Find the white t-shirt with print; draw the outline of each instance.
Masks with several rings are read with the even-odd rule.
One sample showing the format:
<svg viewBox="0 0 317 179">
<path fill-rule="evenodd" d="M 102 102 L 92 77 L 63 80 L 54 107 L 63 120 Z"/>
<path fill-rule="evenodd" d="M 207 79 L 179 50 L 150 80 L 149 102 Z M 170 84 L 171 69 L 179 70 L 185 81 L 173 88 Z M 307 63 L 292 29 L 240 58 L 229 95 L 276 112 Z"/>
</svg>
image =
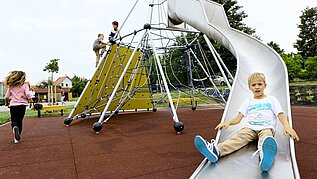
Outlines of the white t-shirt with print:
<svg viewBox="0 0 317 179">
<path fill-rule="evenodd" d="M 275 131 L 277 123 L 277 117 L 279 113 L 283 112 L 283 110 L 281 106 L 276 97 L 272 96 L 268 96 L 262 99 L 251 99 L 251 98 L 244 101 L 240 107 L 239 112 L 240 112 L 244 115 L 245 119 L 245 127 L 251 128 L 252 129 L 256 131 L 261 130 L 266 128 L 270 128 L 274 130 Z"/>
</svg>

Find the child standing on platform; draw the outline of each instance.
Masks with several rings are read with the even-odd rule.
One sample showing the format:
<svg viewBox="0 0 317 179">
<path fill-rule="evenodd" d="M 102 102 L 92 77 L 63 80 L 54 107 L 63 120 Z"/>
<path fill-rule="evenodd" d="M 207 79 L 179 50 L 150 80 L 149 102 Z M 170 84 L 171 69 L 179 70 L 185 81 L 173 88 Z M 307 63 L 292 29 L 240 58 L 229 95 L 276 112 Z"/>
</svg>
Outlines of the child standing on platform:
<svg viewBox="0 0 317 179">
<path fill-rule="evenodd" d="M 215 129 L 226 129 L 231 125 L 239 124 L 244 117 L 246 121 L 246 125 L 236 134 L 221 143 L 216 144 L 213 139 L 211 143 L 203 139 L 201 136 L 197 135 L 194 140 L 195 146 L 199 152 L 203 154 L 211 163 L 216 163 L 219 158 L 238 150 L 252 141 L 258 139 L 258 151 L 260 151 L 260 169 L 263 171 L 269 171 L 273 163 L 277 150 L 277 143 L 274 137 L 277 123 L 277 117 L 283 125 L 283 131 L 286 136 L 287 132 L 293 139 L 299 140 L 299 138 L 295 131 L 291 128 L 279 102 L 274 96 L 264 94 L 264 90 L 266 87 L 265 76 L 261 73 L 254 73 L 249 76 L 248 82 L 249 88 L 253 94 L 253 98 L 246 99 L 242 104 L 236 117 L 231 120 L 218 124 Z"/>
<path fill-rule="evenodd" d="M 112 24 L 113 29 L 109 35 L 109 41 L 111 44 L 115 44 L 115 39 L 119 39 L 120 37 L 119 31 L 118 29 L 119 23 L 117 21 L 113 21 Z"/>
<path fill-rule="evenodd" d="M 13 134 L 14 141 L 12 141 L 16 144 L 20 142 L 21 138 L 22 128 L 23 124 L 23 120 L 28 102 L 32 97 L 29 90 L 29 86 L 25 84 L 24 84 L 26 77 L 26 76 L 25 72 L 21 71 L 11 71 L 7 77 L 6 76 L 5 82 L 8 88 L 5 95 L 5 106 L 9 106 L 10 110 L 11 118 L 11 123 Z M 10 104 L 9 101 L 10 97 L 11 99 Z"/>
</svg>

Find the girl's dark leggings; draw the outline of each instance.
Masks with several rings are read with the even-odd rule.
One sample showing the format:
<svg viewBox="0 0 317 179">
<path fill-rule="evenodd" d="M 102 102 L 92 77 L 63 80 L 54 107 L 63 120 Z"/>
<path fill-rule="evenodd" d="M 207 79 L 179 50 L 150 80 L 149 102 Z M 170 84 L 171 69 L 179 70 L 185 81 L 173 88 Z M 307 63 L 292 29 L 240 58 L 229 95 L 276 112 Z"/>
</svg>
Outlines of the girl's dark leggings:
<svg viewBox="0 0 317 179">
<path fill-rule="evenodd" d="M 17 106 L 10 106 L 11 122 L 12 129 L 15 125 L 16 126 L 19 128 L 20 135 L 22 132 L 22 122 L 25 114 L 26 108 L 26 106 L 24 105 L 21 105 Z"/>
</svg>

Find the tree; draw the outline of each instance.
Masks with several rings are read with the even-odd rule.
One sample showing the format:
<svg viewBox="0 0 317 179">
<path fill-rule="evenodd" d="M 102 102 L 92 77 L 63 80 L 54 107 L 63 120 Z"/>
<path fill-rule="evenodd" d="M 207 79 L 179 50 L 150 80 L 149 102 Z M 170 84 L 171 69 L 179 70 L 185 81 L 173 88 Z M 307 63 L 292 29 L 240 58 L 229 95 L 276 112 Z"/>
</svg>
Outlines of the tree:
<svg viewBox="0 0 317 179">
<path fill-rule="evenodd" d="M 43 71 L 49 71 L 47 72 L 51 73 L 51 81 L 49 82 L 47 82 L 51 85 L 53 82 L 53 73 L 58 73 L 59 69 L 58 63 L 59 59 L 51 59 L 49 63 L 44 67 Z"/>
<path fill-rule="evenodd" d="M 47 81 L 44 80 L 42 81 L 36 85 L 38 86 L 36 87 L 43 88 L 48 88 L 49 85 Z"/>
<path fill-rule="evenodd" d="M 284 53 L 284 49 L 281 49 L 279 45 L 276 43 L 272 41 L 267 44 L 268 45 L 274 49 L 278 54 L 280 54 Z"/>
<path fill-rule="evenodd" d="M 236 0 L 213 0 L 216 2 L 222 4 L 226 13 L 229 23 L 231 27 L 246 33 L 260 40 L 260 37 L 255 34 L 256 30 L 252 28 L 247 26 L 242 20 L 249 16 L 242 10 L 242 6 L 239 6 Z M 236 61 L 235 57 L 231 54 L 231 52 L 217 42 L 216 41 L 212 41 L 214 47 L 224 61 L 229 70 L 233 72 L 234 71 L 236 70 Z M 200 41 L 202 42 L 202 46 L 205 47 L 205 51 L 209 51 L 207 45 L 204 41 Z M 213 59 L 213 58 L 210 53 L 208 57 L 209 59 Z"/>
<path fill-rule="evenodd" d="M 317 56 L 313 57 L 308 57 L 306 61 L 305 62 L 305 68 L 308 78 L 308 80 L 316 80 L 317 78 Z"/>
<path fill-rule="evenodd" d="M 243 24 L 243 19 L 247 17 L 247 14 L 242 10 L 242 6 L 238 5 L 236 0 L 215 0 L 215 2 L 222 3 L 227 16 L 230 26 L 234 28 L 244 32 L 257 38 L 260 38 L 255 35 L 255 29 L 249 27 L 248 28 L 244 22 Z M 219 43 L 213 40 L 211 40 L 212 43 L 216 50 L 224 61 L 229 70 L 234 73 L 236 69 L 236 60 L 234 56 L 224 47 Z M 179 66 L 185 64 L 186 62 L 185 63 L 184 49 L 180 49 L 178 53 L 177 50 L 173 50 L 175 54 L 179 54 L 178 58 L 173 57 L 172 62 L 173 64 L 177 64 Z M 206 54 L 208 60 L 209 59 L 213 59 L 213 57 L 209 49 L 207 44 L 203 38 L 204 37 L 199 37 L 199 41 Z M 185 81 L 187 80 L 188 82 L 188 77 L 184 75 L 187 75 L 186 70 L 182 69 L 183 70 L 180 75 L 184 76 L 183 77 L 179 77 Z M 189 33 L 185 36 L 189 41 L 194 38 L 194 34 Z M 177 41 L 180 43 L 176 45 L 184 45 L 185 43 L 183 39 L 182 41 L 179 37 Z M 216 66 L 216 63 L 214 61 L 210 61 L 210 62 L 212 66 Z M 200 67 L 197 67 L 197 69 L 198 73 L 203 74 L 203 72 L 199 71 Z M 216 67 L 214 73 L 220 73 L 220 72 Z M 184 61 L 179 61 L 182 60 Z"/>
<path fill-rule="evenodd" d="M 51 78 L 52 79 L 48 80 L 48 85 L 51 85 L 51 88 L 49 88 L 49 96 L 48 100 L 49 98 L 49 104 L 54 103 L 54 99 L 56 100 L 56 93 L 55 96 L 55 98 L 54 97 L 52 84 L 53 86 L 53 72 L 58 73 L 59 69 L 58 63 L 59 59 L 51 59 L 49 63 L 44 67 L 43 71 L 49 71 L 47 72 L 51 73 Z"/>
<path fill-rule="evenodd" d="M 284 61 L 287 67 L 289 79 L 290 80 L 292 81 L 297 78 L 302 78 L 303 76 L 304 70 L 303 72 L 302 65 L 303 61 L 301 55 L 297 54 L 292 54 L 294 53 L 288 54 L 280 53 L 282 54 L 280 54 Z"/>
<path fill-rule="evenodd" d="M 254 35 L 255 33 L 255 29 L 252 28 L 247 26 L 244 22 L 243 24 L 243 19 L 244 19 L 249 16 L 242 10 L 242 6 L 240 6 L 238 5 L 236 0 L 213 0 L 218 3 L 223 4 L 224 9 L 226 13 L 229 23 L 231 27 L 237 29 L 246 33 L 250 35 Z"/>
<path fill-rule="evenodd" d="M 73 96 L 75 97 L 79 97 L 80 95 L 83 91 L 86 85 L 86 84 L 88 81 L 87 79 L 81 78 L 75 75 L 74 76 L 71 81 L 72 81 L 72 86 L 71 91 Z"/>
<path fill-rule="evenodd" d="M 302 56 L 305 61 L 308 57 L 312 57 L 316 56 L 317 52 L 317 7 L 316 7 L 311 8 L 307 7 L 302 11 L 302 15 L 300 17 L 300 23 L 298 27 L 300 31 L 298 37 L 294 46 L 298 51 L 298 53 L 302 55 Z"/>
</svg>

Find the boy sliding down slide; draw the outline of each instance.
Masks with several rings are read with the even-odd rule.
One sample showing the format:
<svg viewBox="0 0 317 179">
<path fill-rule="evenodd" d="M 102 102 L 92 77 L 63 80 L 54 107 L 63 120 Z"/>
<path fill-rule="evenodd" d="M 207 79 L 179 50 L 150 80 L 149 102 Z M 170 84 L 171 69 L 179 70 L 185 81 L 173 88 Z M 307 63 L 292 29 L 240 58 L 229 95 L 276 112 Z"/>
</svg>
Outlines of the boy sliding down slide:
<svg viewBox="0 0 317 179">
<path fill-rule="evenodd" d="M 197 135 L 194 140 L 195 147 L 202 154 L 212 163 L 216 163 L 219 158 L 229 154 L 241 148 L 256 139 L 258 139 L 258 151 L 260 151 L 260 162 L 259 166 L 262 171 L 269 171 L 273 163 L 277 150 L 277 143 L 274 137 L 278 118 L 283 125 L 284 135 L 289 134 L 293 139 L 299 140 L 299 138 L 295 131 L 291 128 L 281 106 L 275 97 L 264 94 L 264 90 L 266 87 L 265 76 L 261 73 L 254 73 L 249 76 L 248 81 L 249 88 L 253 94 L 253 98 L 247 99 L 243 102 L 236 117 L 234 119 L 218 124 L 215 129 L 226 129 L 231 125 L 239 124 L 244 117 L 246 121 L 246 125 L 235 135 L 221 143 L 216 144 L 212 139 L 211 143 L 203 139 L 201 136 Z"/>
</svg>

